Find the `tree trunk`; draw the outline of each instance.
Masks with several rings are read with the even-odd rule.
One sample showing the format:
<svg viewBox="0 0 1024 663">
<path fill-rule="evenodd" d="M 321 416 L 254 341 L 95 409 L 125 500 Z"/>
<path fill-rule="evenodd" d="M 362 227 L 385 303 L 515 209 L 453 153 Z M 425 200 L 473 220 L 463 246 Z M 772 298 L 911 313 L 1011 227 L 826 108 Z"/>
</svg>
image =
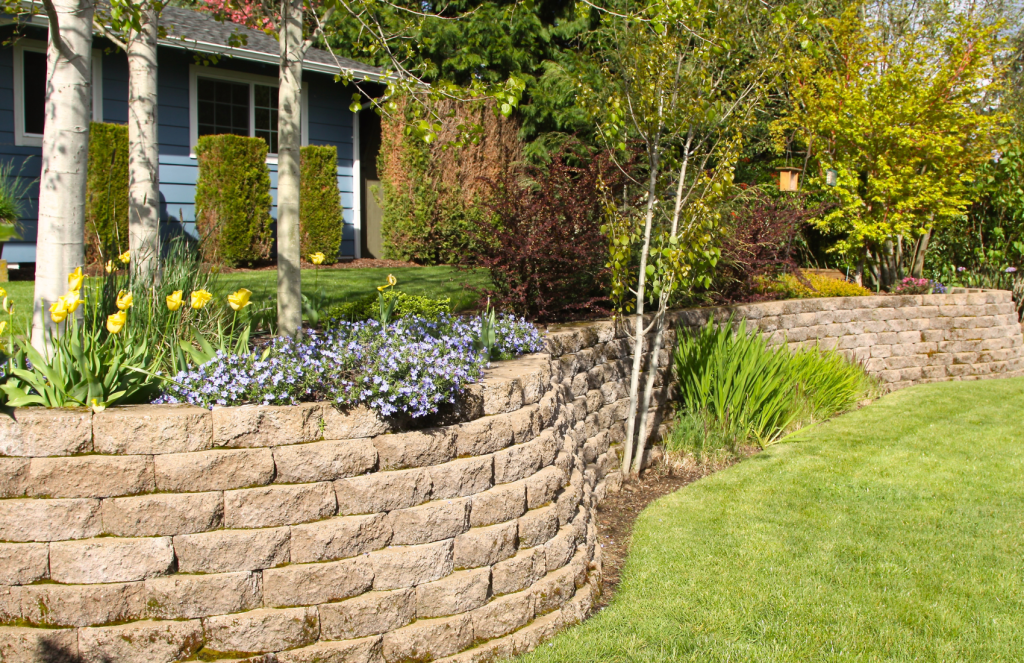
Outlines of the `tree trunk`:
<svg viewBox="0 0 1024 663">
<path fill-rule="evenodd" d="M 160 252 L 159 219 L 159 151 L 157 128 L 157 11 L 149 1 L 141 7 L 141 31 L 129 33 L 127 44 L 129 79 L 129 235 L 133 271 L 147 282 L 158 273 Z"/>
<path fill-rule="evenodd" d="M 932 232 L 930 228 L 917 240 L 915 249 L 911 275 L 915 278 L 922 278 L 925 259 Z"/>
<path fill-rule="evenodd" d="M 643 399 L 640 405 L 638 437 L 631 471 L 637 475 L 641 471 L 644 451 L 649 437 L 648 428 L 650 417 L 650 410 L 659 364 L 659 357 L 663 341 L 669 296 L 668 291 L 663 291 L 659 299 L 658 310 L 656 316 L 656 331 L 654 341 L 649 353 L 648 365 Z"/>
<path fill-rule="evenodd" d="M 39 186 L 36 271 L 33 305 L 32 342 L 39 349 L 45 348 L 45 330 L 53 326 L 48 309 L 67 290 L 67 274 L 84 263 L 84 218 L 92 92 L 91 87 L 92 27 L 94 8 L 92 0 L 55 0 L 46 8 L 50 23 L 47 52 L 47 77 L 41 175 Z"/>
<path fill-rule="evenodd" d="M 300 206 L 301 86 L 304 45 L 302 31 L 302 0 L 283 0 L 279 40 L 280 58 L 278 153 L 278 179 L 277 262 L 278 284 L 278 322 L 280 333 L 293 337 L 301 333 L 302 323 L 300 254 Z"/>
</svg>

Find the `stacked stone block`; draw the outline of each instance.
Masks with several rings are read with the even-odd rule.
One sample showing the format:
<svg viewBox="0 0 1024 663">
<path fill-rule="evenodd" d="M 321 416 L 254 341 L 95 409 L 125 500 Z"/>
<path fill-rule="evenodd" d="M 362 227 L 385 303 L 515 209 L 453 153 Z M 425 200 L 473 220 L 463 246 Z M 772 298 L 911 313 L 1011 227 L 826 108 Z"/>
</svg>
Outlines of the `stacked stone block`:
<svg viewBox="0 0 1024 663">
<path fill-rule="evenodd" d="M 443 661 L 474 662 L 495 660 L 528 651 L 561 628 L 585 619 L 600 592 L 601 560 L 593 515 L 598 501 L 618 487 L 618 444 L 624 439 L 632 345 L 625 324 L 605 321 L 548 330 L 547 352 L 497 364 L 459 401 L 456 423 L 424 430 L 402 429 L 362 408 L 342 413 L 321 402 L 291 407 L 246 406 L 205 410 L 180 406 L 137 406 L 88 411 L 21 409 L 0 420 L 0 663 L 59 660 L 60 655 L 77 655 L 84 661 L 168 662 L 199 657 L 267 663 Z M 891 389 L 925 381 L 1018 375 L 1024 368 L 1021 333 L 1007 292 L 981 292 L 911 297 L 872 297 L 771 303 L 673 313 L 656 375 L 656 412 L 669 396 L 669 359 L 676 326 L 698 328 L 708 320 L 747 319 L 753 327 L 794 348 L 818 345 L 837 349 L 863 364 Z"/>
</svg>

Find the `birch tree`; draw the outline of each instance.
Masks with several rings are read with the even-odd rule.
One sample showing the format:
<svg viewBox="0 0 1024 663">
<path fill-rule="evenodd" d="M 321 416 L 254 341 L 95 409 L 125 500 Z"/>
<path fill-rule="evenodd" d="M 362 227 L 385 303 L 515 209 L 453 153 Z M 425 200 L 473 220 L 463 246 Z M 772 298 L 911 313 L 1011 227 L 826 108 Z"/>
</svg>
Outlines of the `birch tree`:
<svg viewBox="0 0 1024 663">
<path fill-rule="evenodd" d="M 93 0 L 43 0 L 49 27 L 47 50 L 47 76 L 41 171 L 39 189 L 35 284 L 33 302 L 32 343 L 38 349 L 45 348 L 45 331 L 53 326 L 47 309 L 67 290 L 67 275 L 84 262 L 84 217 L 87 171 L 89 131 L 92 103 L 92 22 L 94 10 Z"/>
<path fill-rule="evenodd" d="M 609 205 L 609 220 L 604 229 L 609 239 L 614 299 L 621 314 L 631 314 L 632 363 L 622 471 L 625 476 L 639 472 L 651 425 L 651 410 L 667 324 L 667 311 L 675 292 L 709 282 L 719 255 L 717 244 L 718 207 L 730 189 L 743 128 L 751 121 L 774 70 L 766 55 L 786 17 L 769 11 L 763 4 L 741 0 L 682 2 L 672 0 L 650 3 L 634 11 L 606 13 L 595 51 L 602 68 L 601 87 L 580 84 L 600 136 L 611 147 L 626 149 L 629 141 L 637 141 L 646 157 L 640 207 Z M 648 303 L 654 306 L 654 316 L 644 315 Z"/>
<path fill-rule="evenodd" d="M 162 4 L 157 0 L 114 0 L 109 7 L 109 12 L 96 15 L 95 28 L 127 54 L 129 74 L 128 87 L 129 173 L 129 247 L 131 251 L 133 273 L 145 281 L 158 277 L 160 253 L 159 219 L 159 154 L 157 112 L 157 91 L 158 71 L 157 62 L 158 22 Z"/>
</svg>

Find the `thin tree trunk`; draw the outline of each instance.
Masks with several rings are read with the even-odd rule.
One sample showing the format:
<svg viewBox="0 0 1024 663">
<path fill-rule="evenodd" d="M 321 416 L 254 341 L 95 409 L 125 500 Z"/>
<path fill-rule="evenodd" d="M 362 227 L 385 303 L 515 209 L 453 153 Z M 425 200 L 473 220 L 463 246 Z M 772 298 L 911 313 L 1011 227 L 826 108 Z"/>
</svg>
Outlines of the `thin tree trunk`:
<svg viewBox="0 0 1024 663">
<path fill-rule="evenodd" d="M 278 313 L 279 332 L 292 338 L 301 333 L 302 324 L 300 253 L 300 205 L 301 87 L 304 46 L 302 31 L 302 0 L 283 0 L 279 40 L 281 58 L 280 59 L 278 154 L 278 210 L 277 233 Z"/>
<path fill-rule="evenodd" d="M 660 295 L 655 323 L 656 330 L 654 342 L 649 354 L 648 369 L 643 399 L 640 405 L 638 441 L 634 456 L 632 472 L 639 473 L 642 468 L 643 453 L 647 443 L 649 414 L 660 357 L 660 353 L 663 342 L 668 304 L 672 289 L 669 284 L 665 284 Z M 678 234 L 678 224 L 682 209 L 684 190 L 693 135 L 692 129 L 688 134 L 684 149 L 684 154 L 678 177 L 676 195 L 671 226 L 671 238 Z"/>
<path fill-rule="evenodd" d="M 151 2 L 147 1 L 141 8 L 141 31 L 130 33 L 127 42 L 127 53 L 129 72 L 129 244 L 134 272 L 147 281 L 158 275 L 160 250 L 159 222 L 159 151 L 157 127 L 157 32 L 158 13 Z"/>
<path fill-rule="evenodd" d="M 912 267 L 912 276 L 916 278 L 922 278 L 925 259 L 932 232 L 930 228 L 917 240 L 914 257 L 914 261 Z"/>
<path fill-rule="evenodd" d="M 51 24 L 48 39 L 45 114 L 38 207 L 36 274 L 33 303 L 32 342 L 37 349 L 45 348 L 45 330 L 53 326 L 48 309 L 67 290 L 67 274 L 84 263 L 84 217 L 92 91 L 91 86 L 92 28 L 94 6 L 91 0 L 47 0 L 46 7 Z"/>
<path fill-rule="evenodd" d="M 636 293 L 637 301 L 634 329 L 633 361 L 630 378 L 629 405 L 626 421 L 626 436 L 621 471 L 625 478 L 629 476 L 634 444 L 636 418 L 639 402 L 639 381 L 642 365 L 645 333 L 643 316 L 646 280 L 646 269 L 650 246 L 650 241 L 657 190 L 657 182 L 660 158 L 661 118 L 662 105 L 659 105 L 659 121 L 657 133 L 650 140 L 650 173 L 648 187 L 648 201 L 645 216 L 644 239 L 640 259 L 638 284 Z"/>
</svg>

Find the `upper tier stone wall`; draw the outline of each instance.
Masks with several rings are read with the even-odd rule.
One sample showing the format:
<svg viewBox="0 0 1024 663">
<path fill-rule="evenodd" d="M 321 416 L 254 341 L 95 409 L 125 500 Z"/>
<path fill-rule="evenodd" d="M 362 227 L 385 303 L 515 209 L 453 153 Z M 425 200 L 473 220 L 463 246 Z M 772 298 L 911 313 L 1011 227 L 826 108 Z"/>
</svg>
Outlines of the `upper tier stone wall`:
<svg viewBox="0 0 1024 663">
<path fill-rule="evenodd" d="M 497 364 L 464 394 L 448 425 L 408 431 L 361 408 L 342 413 L 321 402 L 292 407 L 250 406 L 205 410 L 183 406 L 132 406 L 90 411 L 22 409 L 0 419 L 0 627 L 0 663 L 51 661 L 70 654 L 87 661 L 163 663 L 197 656 L 284 663 L 369 662 L 441 659 L 460 662 L 492 660 L 532 649 L 543 638 L 586 617 L 600 589 L 601 559 L 593 517 L 597 501 L 619 485 L 617 444 L 624 438 L 631 345 L 623 324 L 604 321 L 549 329 L 546 353 Z M 832 346 L 863 363 L 891 389 L 922 381 L 1016 375 L 1022 372 L 1022 338 L 1008 293 L 984 292 L 910 297 L 873 297 L 780 302 L 672 313 L 672 324 L 696 328 L 709 320 L 746 319 L 779 343 Z M 667 348 L 660 358 L 658 404 L 667 398 Z"/>
</svg>

